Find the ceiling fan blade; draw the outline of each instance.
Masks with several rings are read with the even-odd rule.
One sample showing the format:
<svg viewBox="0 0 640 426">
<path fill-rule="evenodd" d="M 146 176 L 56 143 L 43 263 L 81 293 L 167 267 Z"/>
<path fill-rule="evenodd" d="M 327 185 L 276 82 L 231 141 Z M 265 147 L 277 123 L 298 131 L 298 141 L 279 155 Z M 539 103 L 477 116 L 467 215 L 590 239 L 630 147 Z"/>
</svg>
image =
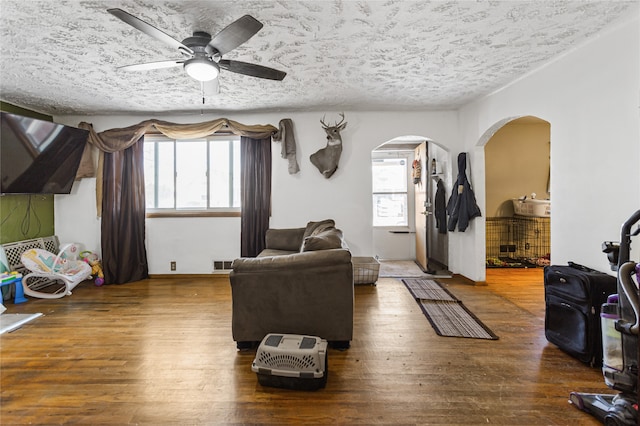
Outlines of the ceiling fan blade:
<svg viewBox="0 0 640 426">
<path fill-rule="evenodd" d="M 201 82 L 201 87 L 203 95 L 208 96 L 213 96 L 219 94 L 220 89 L 219 86 L 219 82 L 218 78 L 215 78 L 215 79 L 207 81 Z"/>
<path fill-rule="evenodd" d="M 186 51 L 193 55 L 193 50 L 182 43 L 162 31 L 119 8 L 113 8 L 106 11 L 142 32 L 156 39 L 166 43 L 177 49 Z"/>
<path fill-rule="evenodd" d="M 143 71 L 157 69 L 167 68 L 179 66 L 182 66 L 185 60 L 181 59 L 176 60 L 172 60 L 152 62 L 146 63 L 136 64 L 125 66 L 119 67 L 117 68 L 127 71 Z"/>
<path fill-rule="evenodd" d="M 277 80 L 283 80 L 286 75 L 286 72 L 281 71 L 271 68 L 255 64 L 232 60 L 220 60 L 218 64 L 221 68 L 232 72 L 264 79 Z"/>
<path fill-rule="evenodd" d="M 219 32 L 208 44 L 213 47 L 222 55 L 236 48 L 248 40 L 260 30 L 264 25 L 250 15 L 245 15 L 229 25 Z"/>
</svg>

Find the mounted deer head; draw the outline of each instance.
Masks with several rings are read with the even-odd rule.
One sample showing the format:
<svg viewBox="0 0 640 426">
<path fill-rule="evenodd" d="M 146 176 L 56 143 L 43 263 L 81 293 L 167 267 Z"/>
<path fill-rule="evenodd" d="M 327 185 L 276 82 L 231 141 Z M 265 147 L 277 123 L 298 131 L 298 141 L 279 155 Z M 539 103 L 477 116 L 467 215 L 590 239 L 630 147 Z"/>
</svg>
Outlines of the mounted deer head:
<svg viewBox="0 0 640 426">
<path fill-rule="evenodd" d="M 319 150 L 310 156 L 310 161 L 315 165 L 325 178 L 330 178 L 337 169 L 342 150 L 342 141 L 340 133 L 346 126 L 344 112 L 339 115 L 342 117 L 341 121 L 331 126 L 324 122 L 324 116 L 320 121 L 327 135 L 327 143 L 326 147 Z"/>
</svg>

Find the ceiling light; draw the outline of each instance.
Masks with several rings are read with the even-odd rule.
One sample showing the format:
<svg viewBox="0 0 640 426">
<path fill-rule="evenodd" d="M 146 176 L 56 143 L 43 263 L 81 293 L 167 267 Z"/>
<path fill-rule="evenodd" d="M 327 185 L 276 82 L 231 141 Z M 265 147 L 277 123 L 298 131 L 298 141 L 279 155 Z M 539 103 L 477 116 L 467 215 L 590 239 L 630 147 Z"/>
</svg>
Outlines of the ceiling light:
<svg viewBox="0 0 640 426">
<path fill-rule="evenodd" d="M 187 60 L 184 64 L 184 68 L 189 75 L 193 78 L 201 82 L 205 81 L 209 81 L 214 79 L 218 76 L 219 72 L 219 66 L 214 62 L 205 58 L 195 58 Z"/>
</svg>

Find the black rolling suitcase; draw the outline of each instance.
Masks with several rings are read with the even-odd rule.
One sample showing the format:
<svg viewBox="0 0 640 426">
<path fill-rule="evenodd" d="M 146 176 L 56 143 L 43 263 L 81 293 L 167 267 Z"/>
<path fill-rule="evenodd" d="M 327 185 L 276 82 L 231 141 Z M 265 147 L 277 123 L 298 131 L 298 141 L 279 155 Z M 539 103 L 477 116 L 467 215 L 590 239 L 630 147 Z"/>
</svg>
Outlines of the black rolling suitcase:
<svg viewBox="0 0 640 426">
<path fill-rule="evenodd" d="M 600 315 L 601 305 L 606 302 L 608 296 L 617 292 L 617 281 L 616 277 L 570 262 L 568 266 L 561 266 L 553 265 L 545 267 L 544 272 L 545 306 L 545 335 L 548 341 L 554 344 L 567 353 L 582 361 L 594 367 L 602 366 L 602 345 Z"/>
</svg>

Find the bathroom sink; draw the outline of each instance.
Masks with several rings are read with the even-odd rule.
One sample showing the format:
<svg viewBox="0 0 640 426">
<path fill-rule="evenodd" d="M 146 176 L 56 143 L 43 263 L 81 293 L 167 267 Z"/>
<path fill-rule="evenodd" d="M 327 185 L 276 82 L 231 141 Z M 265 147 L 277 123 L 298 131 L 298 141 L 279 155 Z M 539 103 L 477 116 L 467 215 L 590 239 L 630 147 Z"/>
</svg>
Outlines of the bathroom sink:
<svg viewBox="0 0 640 426">
<path fill-rule="evenodd" d="M 520 216 L 539 217 L 550 217 L 550 200 L 528 199 L 512 199 L 515 214 Z"/>
</svg>

